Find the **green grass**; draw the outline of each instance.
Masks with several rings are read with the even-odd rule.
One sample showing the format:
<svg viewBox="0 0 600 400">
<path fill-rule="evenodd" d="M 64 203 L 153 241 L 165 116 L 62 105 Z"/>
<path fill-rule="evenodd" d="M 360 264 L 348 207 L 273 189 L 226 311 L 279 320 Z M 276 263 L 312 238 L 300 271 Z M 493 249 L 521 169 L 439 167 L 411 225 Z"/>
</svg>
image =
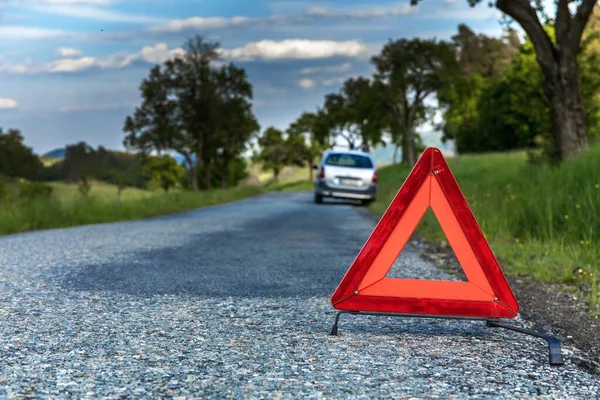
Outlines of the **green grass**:
<svg viewBox="0 0 600 400">
<path fill-rule="evenodd" d="M 54 192 L 59 199 L 64 202 L 69 202 L 81 198 L 77 185 L 60 182 L 52 182 L 48 184 L 53 187 Z M 90 197 L 111 200 L 117 200 L 117 187 L 114 185 L 102 182 L 91 182 Z M 129 187 L 121 192 L 121 200 L 128 200 L 144 198 L 158 195 L 162 195 L 162 191 L 152 191 Z"/>
<path fill-rule="evenodd" d="M 308 175 L 308 168 L 287 167 L 281 172 L 278 183 L 272 183 L 272 174 L 262 172 L 258 166 L 251 166 L 251 174 L 256 177 L 258 173 L 265 175 L 264 179 L 254 179 L 252 184 L 243 184 L 236 188 L 196 192 L 173 191 L 166 194 L 161 191 L 126 188 L 118 198 L 116 186 L 102 182 L 91 182 L 91 189 L 86 199 L 81 195 L 77 185 L 59 182 L 48 183 L 54 189 L 50 198 L 36 198 L 29 200 L 19 200 L 18 196 L 20 184 L 15 182 L 7 184 L 8 197 L 0 202 L 0 235 L 43 229 L 60 228 L 88 224 L 132 220 L 169 214 L 242 199 L 269 191 L 293 191 L 311 187 L 311 183 L 304 180 Z"/>
<path fill-rule="evenodd" d="M 509 276 L 529 276 L 545 282 L 559 282 L 573 285 L 584 292 L 596 312 L 600 312 L 600 265 L 598 261 L 600 257 L 600 146 L 595 146 L 575 160 L 566 162 L 558 168 L 536 169 L 526 163 L 526 155 L 522 152 L 465 156 L 447 160 L 496 256 L 500 260 L 503 269 Z M 382 168 L 379 173 L 380 183 L 378 199 L 371 207 L 379 216 L 383 214 L 410 171 L 398 165 Z M 418 233 L 424 238 L 431 241 L 441 241 L 445 239 L 434 216 L 430 213 L 419 226 Z"/>
<path fill-rule="evenodd" d="M 224 190 L 215 190 L 199 192 L 180 192 L 164 193 L 127 188 L 122 194 L 121 200 L 117 199 L 115 186 L 98 183 L 94 184 L 87 199 L 77 193 L 77 186 L 56 183 L 52 185 L 56 190 L 50 198 L 36 198 L 29 200 L 16 200 L 0 202 L 0 235 L 43 229 L 67 227 L 87 224 L 113 222 L 159 216 L 238 200 L 265 192 L 261 186 L 245 186 Z"/>
<path fill-rule="evenodd" d="M 309 190 L 313 189 L 314 185 L 314 181 L 302 180 L 297 181 L 283 182 L 266 185 L 266 188 L 270 191 L 284 192 L 299 191 Z"/>
</svg>

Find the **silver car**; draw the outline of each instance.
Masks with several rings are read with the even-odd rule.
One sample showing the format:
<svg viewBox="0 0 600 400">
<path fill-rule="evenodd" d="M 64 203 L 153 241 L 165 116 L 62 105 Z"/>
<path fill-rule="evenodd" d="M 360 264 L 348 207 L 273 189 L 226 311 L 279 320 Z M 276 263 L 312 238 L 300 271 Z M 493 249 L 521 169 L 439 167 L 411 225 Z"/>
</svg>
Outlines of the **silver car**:
<svg viewBox="0 0 600 400">
<path fill-rule="evenodd" d="M 318 171 L 315 184 L 314 197 L 314 201 L 319 204 L 323 202 L 323 197 L 360 200 L 363 205 L 367 205 L 376 199 L 377 185 L 377 174 L 376 165 L 370 154 L 362 151 L 336 150 L 328 150 L 324 155 L 319 165 L 314 167 Z"/>
</svg>

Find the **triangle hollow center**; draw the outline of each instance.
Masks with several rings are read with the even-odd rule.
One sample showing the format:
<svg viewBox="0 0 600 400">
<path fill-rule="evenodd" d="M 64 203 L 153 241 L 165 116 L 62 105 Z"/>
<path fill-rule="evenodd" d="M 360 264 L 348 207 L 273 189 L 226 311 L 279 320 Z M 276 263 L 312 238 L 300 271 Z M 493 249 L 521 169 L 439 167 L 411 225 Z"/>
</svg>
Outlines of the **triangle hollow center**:
<svg viewBox="0 0 600 400">
<path fill-rule="evenodd" d="M 439 184 L 433 175 L 429 174 L 418 191 L 415 197 L 383 246 L 357 288 L 358 294 L 362 296 L 377 296 L 411 298 L 420 298 L 424 292 L 431 299 L 493 302 L 496 297 L 466 237 Z M 387 275 L 423 217 L 430 207 L 436 217 L 468 281 L 432 280 L 388 278 Z"/>
<path fill-rule="evenodd" d="M 446 251 L 440 251 L 432 249 L 417 237 L 411 237 L 384 278 L 415 279 L 425 280 L 432 279 L 443 279 L 447 281 L 456 281 L 469 282 L 452 248 L 448 244 L 447 239 L 431 207 L 429 207 L 416 228 L 418 232 L 420 228 L 424 228 L 431 233 L 435 233 L 436 240 Z M 428 274 L 423 274 L 424 264 L 426 269 L 431 272 Z M 432 271 L 431 264 L 436 266 L 435 271 Z"/>
</svg>

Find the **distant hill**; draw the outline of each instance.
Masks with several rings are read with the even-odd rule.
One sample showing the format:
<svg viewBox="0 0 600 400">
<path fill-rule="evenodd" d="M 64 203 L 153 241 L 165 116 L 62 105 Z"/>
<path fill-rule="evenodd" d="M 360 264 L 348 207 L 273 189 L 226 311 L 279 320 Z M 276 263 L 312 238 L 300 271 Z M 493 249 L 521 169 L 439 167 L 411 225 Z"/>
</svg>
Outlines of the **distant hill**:
<svg viewBox="0 0 600 400">
<path fill-rule="evenodd" d="M 395 146 L 391 144 L 387 144 L 387 146 L 381 146 L 374 148 L 371 152 L 377 164 L 382 165 L 391 164 L 393 160 L 393 155 Z M 423 137 L 426 146 L 435 146 L 441 149 L 446 154 L 451 155 L 454 150 L 452 143 L 441 144 L 438 138 L 428 136 Z M 60 159 L 64 158 L 66 150 L 65 148 L 57 148 L 45 153 L 40 157 L 46 160 L 55 159 Z M 176 159 L 179 164 L 184 164 L 186 159 L 181 155 L 176 153 L 171 155 Z M 397 156 L 397 161 L 400 161 L 402 156 L 402 152 L 399 148 Z M 195 155 L 192 159 L 195 160 Z"/>
<path fill-rule="evenodd" d="M 60 159 L 64 158 L 66 152 L 66 148 L 57 148 L 55 149 L 50 151 L 43 154 L 42 155 L 41 157 L 46 158 L 55 158 Z"/>
</svg>

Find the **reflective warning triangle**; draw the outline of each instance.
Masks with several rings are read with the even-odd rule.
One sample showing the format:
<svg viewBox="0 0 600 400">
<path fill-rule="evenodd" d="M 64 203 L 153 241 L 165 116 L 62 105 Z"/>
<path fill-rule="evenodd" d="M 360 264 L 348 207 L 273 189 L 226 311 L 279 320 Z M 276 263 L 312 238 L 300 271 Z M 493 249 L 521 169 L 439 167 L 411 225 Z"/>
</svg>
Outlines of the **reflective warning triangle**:
<svg viewBox="0 0 600 400">
<path fill-rule="evenodd" d="M 354 261 L 331 298 L 332 306 L 338 310 L 391 313 L 472 317 L 513 318 L 518 314 L 519 305 L 468 204 L 440 150 L 430 146 L 423 153 Z M 429 207 L 431 207 L 467 278 L 468 282 L 412 279 L 386 278 L 386 274 L 391 268 Z"/>
</svg>

